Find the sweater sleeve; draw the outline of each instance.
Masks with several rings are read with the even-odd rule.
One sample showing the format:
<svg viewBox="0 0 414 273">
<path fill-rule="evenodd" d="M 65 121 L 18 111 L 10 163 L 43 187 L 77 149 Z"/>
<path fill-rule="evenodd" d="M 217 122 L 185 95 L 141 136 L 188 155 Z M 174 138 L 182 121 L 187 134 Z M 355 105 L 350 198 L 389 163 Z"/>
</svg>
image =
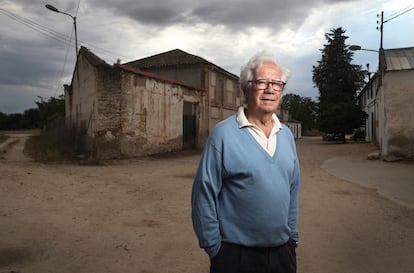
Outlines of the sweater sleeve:
<svg viewBox="0 0 414 273">
<path fill-rule="evenodd" d="M 300 171 L 299 160 L 297 156 L 296 148 L 294 138 L 292 135 L 292 149 L 295 155 L 294 168 L 290 178 L 290 199 L 289 212 L 288 223 L 290 230 L 290 238 L 296 241 L 300 240 L 297 228 L 298 206 L 299 199 L 298 194 L 299 196 L 300 175 Z"/>
<path fill-rule="evenodd" d="M 290 198 L 289 214 L 288 223 L 290 229 L 291 231 L 290 238 L 298 242 L 299 238 L 297 227 L 298 204 L 298 195 L 300 180 L 299 167 L 299 163 L 297 158 L 295 161 L 295 166 L 293 174 L 291 179 Z"/>
<path fill-rule="evenodd" d="M 217 215 L 217 209 L 218 195 L 221 188 L 222 180 L 222 165 L 221 154 L 214 144 L 211 138 L 210 138 L 207 143 L 202 154 L 193 185 L 191 202 L 192 208 L 192 218 L 194 230 L 198 238 L 200 247 L 204 249 L 211 258 L 217 254 L 221 245 L 221 239 L 219 223 Z"/>
</svg>

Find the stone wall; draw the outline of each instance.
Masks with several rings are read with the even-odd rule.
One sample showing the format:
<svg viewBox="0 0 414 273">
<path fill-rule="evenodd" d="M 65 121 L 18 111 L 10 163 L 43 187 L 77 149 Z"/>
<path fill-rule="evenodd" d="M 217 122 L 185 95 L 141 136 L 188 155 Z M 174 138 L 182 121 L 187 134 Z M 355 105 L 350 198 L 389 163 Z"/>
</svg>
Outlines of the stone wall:
<svg viewBox="0 0 414 273">
<path fill-rule="evenodd" d="M 183 144 L 183 104 L 185 99 L 198 104 L 202 103 L 202 91 L 156 79 L 118 69 L 118 72 L 106 70 L 101 72 L 102 79 L 99 86 L 98 107 L 96 122 L 97 133 L 96 138 L 96 157 L 101 158 L 129 158 L 176 151 L 181 151 Z M 201 130 L 203 125 L 199 124 Z"/>
</svg>

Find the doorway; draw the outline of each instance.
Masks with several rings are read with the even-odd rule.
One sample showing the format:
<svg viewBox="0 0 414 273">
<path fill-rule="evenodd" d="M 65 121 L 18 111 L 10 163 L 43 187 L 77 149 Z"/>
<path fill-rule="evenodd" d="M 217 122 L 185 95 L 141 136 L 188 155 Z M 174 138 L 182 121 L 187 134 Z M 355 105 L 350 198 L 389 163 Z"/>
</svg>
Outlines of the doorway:
<svg viewBox="0 0 414 273">
<path fill-rule="evenodd" d="M 197 104 L 195 103 L 188 102 L 184 102 L 183 109 L 183 149 L 192 149 L 196 148 L 196 131 L 197 121 L 196 123 Z"/>
</svg>

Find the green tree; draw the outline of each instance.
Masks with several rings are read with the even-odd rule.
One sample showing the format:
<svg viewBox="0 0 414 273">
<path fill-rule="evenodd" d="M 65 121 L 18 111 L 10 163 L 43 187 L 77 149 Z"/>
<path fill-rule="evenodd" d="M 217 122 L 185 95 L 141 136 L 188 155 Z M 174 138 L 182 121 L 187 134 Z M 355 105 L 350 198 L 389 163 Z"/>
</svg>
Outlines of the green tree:
<svg viewBox="0 0 414 273">
<path fill-rule="evenodd" d="M 49 117 L 56 114 L 63 116 L 65 115 L 65 105 L 64 96 L 60 94 L 59 98 L 51 97 L 48 101 L 41 99 L 40 103 L 39 101 L 35 102 L 37 104 L 39 112 L 39 124 L 41 128 L 47 124 Z"/>
<path fill-rule="evenodd" d="M 25 110 L 24 113 L 24 127 L 25 129 L 29 129 L 40 128 L 40 122 L 39 118 L 40 114 L 39 109 L 31 108 L 32 109 Z"/>
<path fill-rule="evenodd" d="M 1 123 L 0 121 L 0 129 L 3 130 L 16 130 L 21 129 L 23 128 L 22 123 L 23 125 L 23 115 L 19 113 L 13 113 L 11 114 L 6 114 L 4 118 L 3 116 Z"/>
<path fill-rule="evenodd" d="M 353 57 L 353 52 L 349 50 L 349 46 L 344 43 L 348 37 L 344 35 L 345 31 L 341 28 L 336 28 L 325 34 L 327 42 L 321 50 L 322 54 L 321 59 L 316 66 L 313 66 L 313 81 L 315 85 L 319 90 L 319 106 L 317 123 L 320 130 L 324 132 L 345 134 L 350 133 L 355 129 L 360 127 L 366 117 L 366 113 L 361 110 L 356 104 L 357 98 L 357 91 L 360 90 L 364 83 L 365 74 L 360 65 L 351 64 Z"/>
<path fill-rule="evenodd" d="M 302 97 L 298 95 L 294 94 L 287 94 L 282 97 L 282 101 L 281 103 L 283 108 L 289 110 L 289 113 L 292 119 L 297 120 L 301 122 L 302 130 L 303 132 L 310 130 L 315 127 L 316 114 L 317 108 L 316 102 L 312 101 L 312 99 L 308 97 Z"/>
<path fill-rule="evenodd" d="M 8 115 L 2 112 L 0 112 L 0 130 L 5 130 L 6 128 L 7 121 Z"/>
<path fill-rule="evenodd" d="M 65 104 L 64 97 L 65 96 L 61 95 L 57 98 L 51 96 L 49 100 L 40 99 L 42 100 L 36 102 L 38 109 L 34 108 L 30 109 L 24 111 L 24 114 L 18 113 L 7 114 L 0 112 L 0 130 L 13 130 L 26 129 L 43 128 L 48 122 L 49 118 L 53 115 L 65 116 Z"/>
</svg>

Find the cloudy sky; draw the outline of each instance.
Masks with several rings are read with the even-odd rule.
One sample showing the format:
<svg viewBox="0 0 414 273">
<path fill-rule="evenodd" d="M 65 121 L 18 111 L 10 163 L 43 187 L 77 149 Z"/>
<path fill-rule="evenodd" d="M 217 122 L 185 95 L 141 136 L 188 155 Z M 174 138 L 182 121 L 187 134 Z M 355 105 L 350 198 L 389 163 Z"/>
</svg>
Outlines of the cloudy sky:
<svg viewBox="0 0 414 273">
<path fill-rule="evenodd" d="M 391 19 L 384 24 L 384 48 L 414 47 L 413 23 L 414 19 L 414 1 L 394 0 L 320 0 L 316 1 L 302 0 L 214 0 L 206 1 L 184 0 L 29 0 L 0 0 L 0 113 L 21 113 L 25 110 L 36 107 L 35 101 L 63 95 L 63 84 L 70 83 L 75 63 L 75 51 L 73 21 L 69 16 L 52 12 L 44 7 L 48 3 L 62 11 L 77 17 L 78 46 L 83 45 L 109 64 L 113 64 L 119 59 L 124 63 L 177 48 L 201 57 L 237 75 L 242 65 L 256 52 L 266 50 L 274 54 L 278 61 L 292 70 L 292 74 L 285 93 L 293 93 L 316 99 L 319 95 L 312 82 L 312 67 L 321 58 L 320 51 L 326 42 L 324 34 L 334 28 L 343 27 L 346 31 L 348 45 L 357 44 L 367 49 L 379 49 L 380 32 L 376 30 L 378 16 L 383 10 L 385 20 Z M 370 63 L 370 71 L 375 71 L 378 65 L 376 52 L 359 51 L 354 54 L 354 63 L 364 65 Z"/>
</svg>

